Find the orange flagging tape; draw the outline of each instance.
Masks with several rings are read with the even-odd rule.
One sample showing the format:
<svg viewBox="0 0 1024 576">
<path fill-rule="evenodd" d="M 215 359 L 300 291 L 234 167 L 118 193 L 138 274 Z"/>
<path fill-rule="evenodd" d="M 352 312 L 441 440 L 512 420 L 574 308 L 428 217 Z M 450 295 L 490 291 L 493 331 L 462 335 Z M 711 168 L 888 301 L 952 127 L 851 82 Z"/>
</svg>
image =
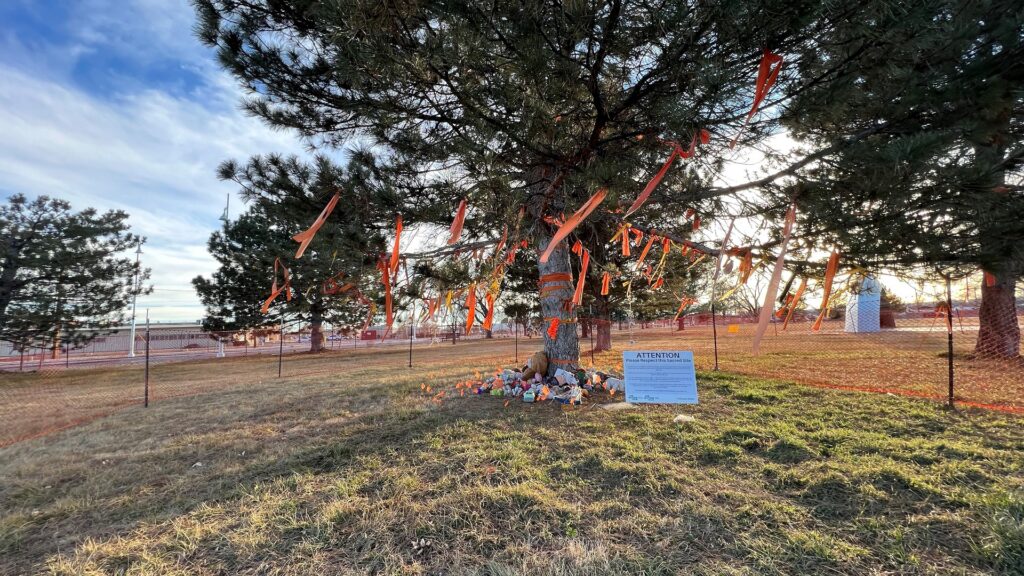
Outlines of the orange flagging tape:
<svg viewBox="0 0 1024 576">
<path fill-rule="evenodd" d="M 546 263 L 557 245 L 566 237 L 587 217 L 597 208 L 607 195 L 607 189 L 601 188 L 586 202 L 557 230 L 540 258 L 540 262 Z"/>
<path fill-rule="evenodd" d="M 296 253 L 295 258 L 300 259 L 318 231 L 323 225 L 328 217 L 334 209 L 340 198 L 340 193 L 335 193 L 334 195 L 314 222 L 307 230 L 293 236 L 294 241 L 301 243 Z"/>
<path fill-rule="evenodd" d="M 627 210 L 624 217 L 627 217 L 641 207 L 646 201 L 653 191 L 665 176 L 677 156 L 677 149 L 674 148 L 655 176 L 649 181 L 641 193 Z"/>
<path fill-rule="evenodd" d="M 287 301 L 291 301 L 290 276 L 289 271 L 280 260 L 280 258 L 275 258 L 271 295 L 266 299 L 261 308 L 261 314 L 267 314 L 271 304 L 283 291 Z M 283 272 L 282 277 L 283 283 L 279 289 L 277 282 L 278 272 L 279 267 Z"/>
<path fill-rule="evenodd" d="M 396 219 L 396 227 L 394 245 L 390 260 L 390 265 L 389 267 L 393 277 L 396 273 L 398 268 L 400 251 L 400 239 L 403 228 L 403 223 L 402 216 L 398 215 Z"/>
<path fill-rule="evenodd" d="M 466 304 L 467 308 L 466 331 L 468 335 L 475 321 L 476 299 L 477 299 L 476 292 L 476 284 L 474 283 L 469 286 Z"/>
<path fill-rule="evenodd" d="M 560 318 L 553 318 L 547 330 L 547 335 L 550 339 L 554 340 L 556 339 L 559 326 L 560 322 Z"/>
<path fill-rule="evenodd" d="M 765 48 L 759 67 L 758 76 L 756 81 L 754 98 L 751 109 L 748 113 L 741 128 L 729 145 L 730 149 L 734 148 L 740 136 L 743 132 L 751 119 L 755 115 L 767 94 L 775 84 L 782 65 L 783 60 L 782 56 L 773 53 Z"/>
<path fill-rule="evenodd" d="M 606 297 L 609 293 L 610 277 L 610 272 L 604 272 L 602 279 L 601 295 Z"/>
<path fill-rule="evenodd" d="M 576 287 L 572 300 L 573 305 L 577 306 L 581 305 L 583 296 L 583 291 L 588 268 L 590 259 L 589 250 L 582 250 L 581 267 Z"/>
<path fill-rule="evenodd" d="M 830 297 L 834 278 L 837 271 L 839 259 L 839 253 L 834 249 L 829 259 L 826 269 L 826 273 L 824 283 L 824 293 L 820 312 L 812 328 L 815 332 L 819 331 L 823 320 L 827 312 Z"/>
<path fill-rule="evenodd" d="M 485 331 L 489 331 L 492 329 L 494 312 L 494 300 L 495 298 L 493 294 L 489 293 L 486 296 L 486 300 L 488 308 L 482 327 Z"/>
<path fill-rule="evenodd" d="M 984 282 L 986 287 L 994 287 L 997 283 L 997 277 L 993 274 L 984 270 L 983 277 L 984 275 Z"/>
<path fill-rule="evenodd" d="M 467 207 L 467 203 L 465 199 L 462 199 L 457 209 L 456 214 L 450 228 L 450 237 L 448 241 L 448 245 L 455 244 L 460 239 L 466 213 Z"/>
<path fill-rule="evenodd" d="M 787 311 L 783 325 L 783 332 L 787 329 L 789 323 L 794 313 L 800 302 L 800 300 L 807 286 L 807 278 L 802 278 L 799 286 L 796 292 L 792 297 L 792 299 Z"/>
</svg>

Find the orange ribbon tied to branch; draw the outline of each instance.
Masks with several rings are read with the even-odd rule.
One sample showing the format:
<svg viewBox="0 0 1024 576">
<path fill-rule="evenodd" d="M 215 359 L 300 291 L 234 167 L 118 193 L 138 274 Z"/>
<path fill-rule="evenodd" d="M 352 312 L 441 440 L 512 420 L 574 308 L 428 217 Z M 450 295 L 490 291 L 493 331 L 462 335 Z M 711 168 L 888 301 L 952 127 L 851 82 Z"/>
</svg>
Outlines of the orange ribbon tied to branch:
<svg viewBox="0 0 1024 576">
<path fill-rule="evenodd" d="M 636 266 L 636 270 L 640 269 L 645 259 L 655 240 L 655 236 L 649 235 L 647 243 L 642 250 L 639 256 Z"/>
<path fill-rule="evenodd" d="M 837 272 L 839 259 L 839 253 L 834 249 L 827 264 L 823 290 L 824 292 L 820 312 L 812 328 L 815 332 L 819 331 L 822 323 L 827 313 L 829 301 L 831 294 L 834 278 Z"/>
<path fill-rule="evenodd" d="M 477 299 L 476 288 L 476 284 L 474 283 L 469 286 L 466 304 L 468 310 L 466 322 L 466 333 L 469 333 L 475 321 L 475 315 Z"/>
<path fill-rule="evenodd" d="M 447 243 L 449 245 L 455 244 L 460 239 L 467 208 L 467 203 L 465 199 L 462 199 L 457 209 L 456 214 L 450 228 L 450 237 Z"/>
<path fill-rule="evenodd" d="M 489 292 L 486 296 L 486 300 L 488 309 L 482 326 L 483 330 L 490 332 L 493 324 L 494 310 L 494 304 L 495 296 Z"/>
<path fill-rule="evenodd" d="M 768 93 L 774 85 L 776 81 L 783 62 L 782 56 L 773 53 L 765 48 L 759 67 L 757 81 L 756 81 L 754 98 L 751 109 L 748 113 L 740 130 L 729 145 L 730 149 L 734 148 L 736 143 L 750 121 L 757 112 Z"/>
<path fill-rule="evenodd" d="M 390 263 L 389 267 L 393 277 L 396 273 L 398 268 L 400 251 L 400 239 L 403 229 L 403 220 L 401 215 L 398 215 L 396 219 L 396 228 L 394 244 L 390 259 Z"/>
<path fill-rule="evenodd" d="M 678 147 L 675 146 L 662 166 L 652 179 L 648 183 L 640 194 L 626 211 L 625 216 L 627 217 L 641 207 L 646 201 L 664 177 L 678 155 Z"/>
<path fill-rule="evenodd" d="M 609 293 L 610 283 L 610 273 L 605 271 L 602 278 L 601 295 L 606 297 Z"/>
<path fill-rule="evenodd" d="M 340 198 L 340 194 L 336 192 L 317 218 L 307 230 L 293 236 L 293 240 L 300 243 L 295 256 L 296 259 L 300 259 L 316 234 L 323 225 L 330 214 L 332 213 Z"/>
<path fill-rule="evenodd" d="M 796 292 L 792 297 L 788 305 L 783 324 L 783 332 L 787 329 L 789 323 L 796 309 L 799 305 L 802 296 L 807 286 L 807 278 L 802 278 L 799 286 Z"/>
<path fill-rule="evenodd" d="M 288 270 L 279 258 L 275 258 L 271 295 L 266 299 L 261 308 L 261 313 L 266 315 L 272 302 L 283 292 L 287 301 L 291 301 L 290 274 Z M 279 268 L 283 271 L 282 276 L 282 284 L 280 288 L 278 286 L 278 272 Z"/>
<path fill-rule="evenodd" d="M 589 199 L 569 218 L 561 225 L 552 238 L 540 258 L 540 262 L 547 263 L 556 246 L 563 240 L 586 218 L 597 208 L 607 195 L 607 189 L 601 188 Z"/>
<path fill-rule="evenodd" d="M 583 292 L 590 259 L 590 255 L 588 250 L 582 248 L 581 262 L 581 266 L 572 300 L 573 305 L 578 306 L 582 304 Z"/>
</svg>

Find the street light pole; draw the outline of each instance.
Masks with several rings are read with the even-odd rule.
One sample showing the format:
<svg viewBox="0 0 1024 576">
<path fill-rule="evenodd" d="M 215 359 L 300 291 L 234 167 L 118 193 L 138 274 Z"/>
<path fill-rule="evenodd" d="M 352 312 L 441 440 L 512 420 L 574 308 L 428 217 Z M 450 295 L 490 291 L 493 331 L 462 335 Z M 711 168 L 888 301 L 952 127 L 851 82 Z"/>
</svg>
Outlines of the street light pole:
<svg viewBox="0 0 1024 576">
<path fill-rule="evenodd" d="M 136 302 L 139 289 L 140 259 L 142 253 L 140 240 L 137 248 L 136 255 L 136 259 L 135 276 L 133 286 L 132 311 L 130 337 L 129 352 L 128 356 L 133 359 L 136 355 L 135 350 L 136 322 Z"/>
</svg>

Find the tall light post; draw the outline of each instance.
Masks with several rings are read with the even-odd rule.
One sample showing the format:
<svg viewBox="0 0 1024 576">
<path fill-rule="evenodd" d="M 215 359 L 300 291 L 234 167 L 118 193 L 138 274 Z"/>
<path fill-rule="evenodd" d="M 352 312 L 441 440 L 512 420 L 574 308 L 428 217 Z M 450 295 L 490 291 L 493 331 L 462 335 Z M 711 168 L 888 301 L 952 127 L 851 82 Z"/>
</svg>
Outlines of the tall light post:
<svg viewBox="0 0 1024 576">
<path fill-rule="evenodd" d="M 140 240 L 137 248 L 136 255 L 136 267 L 133 288 L 132 311 L 131 321 L 130 340 L 129 352 L 128 357 L 135 358 L 136 317 L 136 302 L 139 289 L 140 259 L 142 253 Z"/>
</svg>

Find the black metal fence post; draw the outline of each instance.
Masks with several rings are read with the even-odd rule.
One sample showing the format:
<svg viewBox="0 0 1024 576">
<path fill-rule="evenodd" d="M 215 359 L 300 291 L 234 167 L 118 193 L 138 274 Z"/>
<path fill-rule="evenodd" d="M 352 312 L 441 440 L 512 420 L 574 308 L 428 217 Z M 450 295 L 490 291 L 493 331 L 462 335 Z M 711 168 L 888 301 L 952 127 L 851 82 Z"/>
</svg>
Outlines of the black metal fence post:
<svg viewBox="0 0 1024 576">
<path fill-rule="evenodd" d="M 711 306 L 713 335 L 714 351 L 714 371 L 718 371 L 719 369 L 718 344 L 717 339 L 717 330 L 716 309 L 714 301 L 712 299 Z"/>
<path fill-rule="evenodd" d="M 144 408 L 148 407 L 149 399 L 150 369 L 150 324 L 147 310 L 146 328 L 145 335 L 146 346 L 145 350 L 144 389 Z"/>
<path fill-rule="evenodd" d="M 947 301 L 947 329 L 948 383 L 948 407 L 954 408 L 954 358 L 953 325 L 952 318 L 953 312 L 951 290 L 951 280 L 950 275 L 946 274 L 945 282 Z"/>
<path fill-rule="evenodd" d="M 412 365 L 413 349 L 413 332 L 411 324 L 408 328 L 409 334 L 409 339 L 408 362 L 408 367 L 412 369 L 413 363 Z"/>
<path fill-rule="evenodd" d="M 282 378 L 283 349 L 284 337 L 284 319 L 282 314 L 280 326 L 279 339 L 278 378 Z"/>
</svg>

